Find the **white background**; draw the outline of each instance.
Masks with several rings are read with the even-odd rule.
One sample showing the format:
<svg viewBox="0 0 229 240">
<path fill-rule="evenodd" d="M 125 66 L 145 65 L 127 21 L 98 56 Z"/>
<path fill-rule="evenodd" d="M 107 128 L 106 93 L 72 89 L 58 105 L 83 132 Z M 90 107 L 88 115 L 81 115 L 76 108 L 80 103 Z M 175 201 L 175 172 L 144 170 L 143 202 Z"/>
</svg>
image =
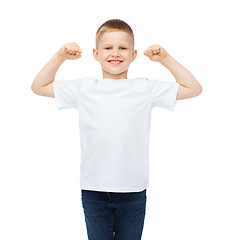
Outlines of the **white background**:
<svg viewBox="0 0 229 240">
<path fill-rule="evenodd" d="M 68 0 L 62 1 L 46 0 L 32 1 L 20 0 L 1 3 L 0 10 L 1 33 L 0 98 L 1 123 L 0 128 L 1 147 L 0 158 L 0 240 L 60 240 L 87 239 L 79 183 L 80 151 L 80 142 L 78 126 L 78 112 L 74 109 L 57 111 L 54 99 L 35 95 L 31 90 L 31 85 L 38 72 L 65 43 L 75 41 L 83 51 L 82 58 L 76 61 L 67 60 L 59 69 L 56 76 L 56 80 L 68 80 L 87 76 L 102 77 L 99 63 L 94 60 L 92 53 L 95 43 L 95 34 L 99 26 L 108 19 L 119 18 L 127 22 L 133 28 L 138 54 L 137 58 L 130 67 L 128 78 L 141 76 L 163 80 L 175 81 L 171 73 L 159 63 L 152 62 L 142 53 L 151 44 L 160 44 L 180 63 L 194 75 L 203 87 L 203 93 L 195 98 L 178 101 L 174 113 L 157 107 L 152 112 L 150 143 L 150 183 L 147 193 L 147 208 L 142 240 L 229 240 L 229 162 L 228 146 L 229 124 L 228 106 L 229 100 L 228 57 L 229 51 L 228 18 L 228 8 L 227 1 L 197 1 L 169 0 L 151 1 L 78 1 Z"/>
</svg>

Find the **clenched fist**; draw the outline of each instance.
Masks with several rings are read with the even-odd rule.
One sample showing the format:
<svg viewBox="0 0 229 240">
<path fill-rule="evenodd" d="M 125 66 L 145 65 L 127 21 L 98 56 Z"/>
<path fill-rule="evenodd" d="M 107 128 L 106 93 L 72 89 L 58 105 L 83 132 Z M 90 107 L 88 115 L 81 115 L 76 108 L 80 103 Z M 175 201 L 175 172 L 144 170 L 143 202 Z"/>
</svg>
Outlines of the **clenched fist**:
<svg viewBox="0 0 229 240">
<path fill-rule="evenodd" d="M 82 50 L 81 49 L 76 43 L 72 42 L 68 43 L 61 47 L 59 51 L 58 50 L 58 54 L 64 58 L 65 59 L 69 59 L 73 60 L 77 59 L 81 57 Z"/>
<path fill-rule="evenodd" d="M 148 56 L 152 61 L 161 62 L 161 60 L 165 58 L 168 54 L 165 50 L 164 48 L 163 48 L 159 45 L 153 45 L 149 47 L 148 48 L 148 49 L 144 51 L 144 55 Z"/>
</svg>

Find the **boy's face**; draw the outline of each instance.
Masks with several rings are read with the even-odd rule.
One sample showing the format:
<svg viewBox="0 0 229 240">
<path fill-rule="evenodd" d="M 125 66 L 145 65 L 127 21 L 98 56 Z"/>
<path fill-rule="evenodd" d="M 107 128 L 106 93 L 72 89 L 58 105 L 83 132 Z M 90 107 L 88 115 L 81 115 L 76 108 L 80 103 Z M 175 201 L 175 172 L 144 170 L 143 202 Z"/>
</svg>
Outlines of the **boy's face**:
<svg viewBox="0 0 229 240">
<path fill-rule="evenodd" d="M 116 31 L 112 32 L 105 32 L 101 37 L 99 41 L 98 49 L 93 49 L 93 54 L 96 60 L 99 61 L 102 68 L 103 78 L 122 79 L 127 78 L 127 74 L 129 66 L 134 59 L 135 59 L 137 54 L 137 50 L 134 50 L 133 47 L 132 39 L 129 33 L 121 31 Z"/>
</svg>

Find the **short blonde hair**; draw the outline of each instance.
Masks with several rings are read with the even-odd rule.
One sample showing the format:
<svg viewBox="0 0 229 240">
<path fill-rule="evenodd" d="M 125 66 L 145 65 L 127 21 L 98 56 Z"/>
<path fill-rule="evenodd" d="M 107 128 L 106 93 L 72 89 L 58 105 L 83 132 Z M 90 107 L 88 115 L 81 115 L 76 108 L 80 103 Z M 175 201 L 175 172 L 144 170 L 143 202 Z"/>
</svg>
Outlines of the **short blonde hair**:
<svg viewBox="0 0 229 240">
<path fill-rule="evenodd" d="M 102 36 L 105 32 L 120 31 L 126 32 L 129 33 L 132 39 L 133 49 L 134 47 L 134 36 L 132 28 L 124 21 L 119 19 L 111 19 L 102 24 L 99 28 L 96 33 L 96 47 L 98 50 L 99 42 L 99 41 Z"/>
</svg>

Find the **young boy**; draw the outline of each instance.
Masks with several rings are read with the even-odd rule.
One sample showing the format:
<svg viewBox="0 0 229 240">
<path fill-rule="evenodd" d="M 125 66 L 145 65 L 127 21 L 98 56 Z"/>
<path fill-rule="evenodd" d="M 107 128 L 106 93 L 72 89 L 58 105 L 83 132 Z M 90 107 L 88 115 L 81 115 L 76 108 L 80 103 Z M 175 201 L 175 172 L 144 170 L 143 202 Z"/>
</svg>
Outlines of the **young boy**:
<svg viewBox="0 0 229 240">
<path fill-rule="evenodd" d="M 55 98 L 58 109 L 75 108 L 79 111 L 79 126 L 81 141 L 80 183 L 82 200 L 88 237 L 89 240 L 106 240 L 110 239 L 127 240 L 137 240 L 141 239 L 145 215 L 146 203 L 146 191 L 149 179 L 149 163 L 148 154 L 149 146 L 150 114 L 152 109 L 157 106 L 173 111 L 177 100 L 191 98 L 199 95 L 202 90 L 201 86 L 190 72 L 181 65 L 173 58 L 160 45 L 152 45 L 143 53 L 152 61 L 160 62 L 164 66 L 173 74 L 176 82 L 158 80 L 143 78 L 127 79 L 128 66 L 136 59 L 137 52 L 134 48 L 134 36 L 131 27 L 124 21 L 117 19 L 111 19 L 101 25 L 96 34 L 96 47 L 93 51 L 94 58 L 101 64 L 103 79 L 85 78 L 68 81 L 54 81 L 55 75 L 58 69 L 66 59 L 80 59 L 82 51 L 76 43 L 67 43 L 60 49 L 37 75 L 32 85 L 33 92 L 39 95 Z"/>
</svg>

